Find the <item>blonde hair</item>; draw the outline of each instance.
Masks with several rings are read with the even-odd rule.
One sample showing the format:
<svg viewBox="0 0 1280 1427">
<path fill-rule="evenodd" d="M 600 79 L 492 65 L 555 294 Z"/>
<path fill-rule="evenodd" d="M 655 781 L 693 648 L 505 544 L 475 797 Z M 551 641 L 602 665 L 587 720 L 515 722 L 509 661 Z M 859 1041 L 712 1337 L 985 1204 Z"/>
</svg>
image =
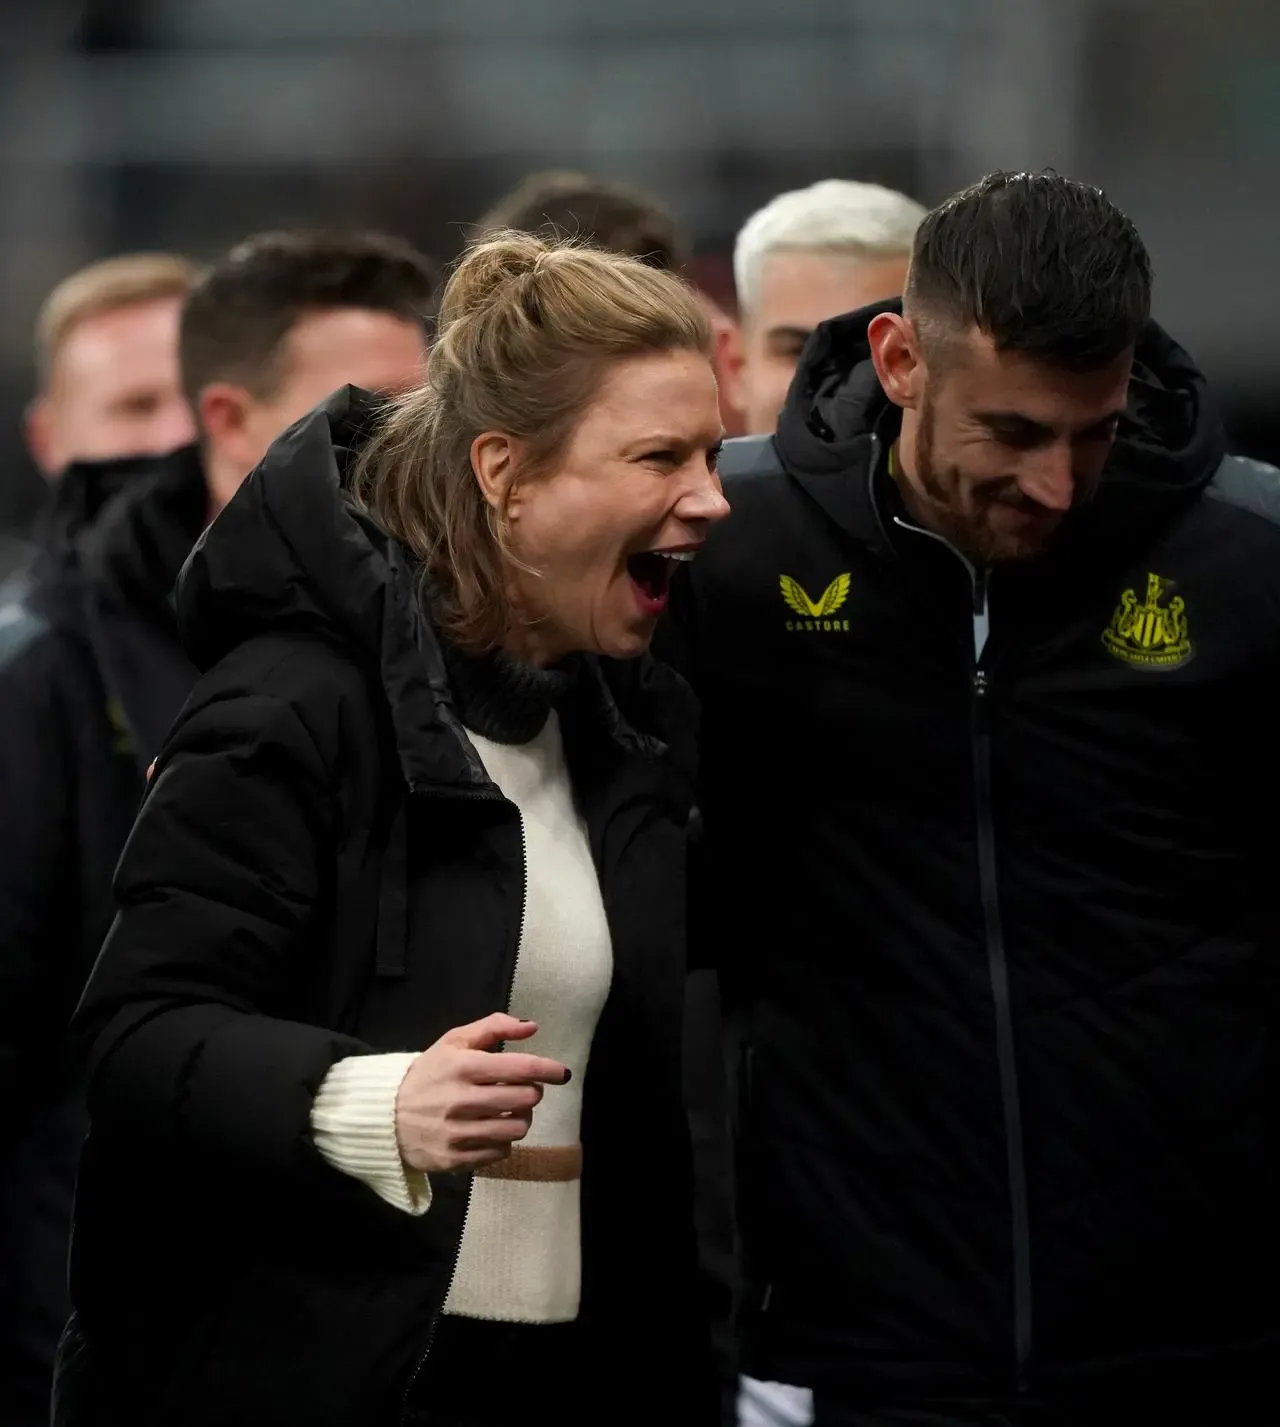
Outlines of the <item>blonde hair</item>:
<svg viewBox="0 0 1280 1427">
<path fill-rule="evenodd" d="M 61 281 L 46 298 L 38 315 L 35 332 L 35 357 L 40 388 L 46 387 L 59 350 L 72 330 L 93 317 L 133 305 L 170 298 L 186 298 L 201 276 L 201 267 L 187 257 L 166 253 L 134 253 L 107 258 L 84 267 Z"/>
<path fill-rule="evenodd" d="M 563 451 L 610 365 L 631 356 L 688 349 L 711 357 L 714 345 L 708 320 L 694 292 L 680 279 L 627 255 L 597 250 L 574 241 L 549 242 L 527 234 L 505 233 L 475 245 L 465 254 L 446 284 L 424 385 L 390 403 L 355 475 L 355 496 L 383 527 L 418 556 L 436 599 L 433 614 L 450 640 L 479 652 L 497 646 L 515 621 L 509 586 L 511 568 L 519 564 L 510 550 L 505 515 L 487 503 L 471 466 L 471 445 L 484 431 L 499 431 L 523 443 L 528 453 L 517 480 L 547 471 Z"/>
</svg>

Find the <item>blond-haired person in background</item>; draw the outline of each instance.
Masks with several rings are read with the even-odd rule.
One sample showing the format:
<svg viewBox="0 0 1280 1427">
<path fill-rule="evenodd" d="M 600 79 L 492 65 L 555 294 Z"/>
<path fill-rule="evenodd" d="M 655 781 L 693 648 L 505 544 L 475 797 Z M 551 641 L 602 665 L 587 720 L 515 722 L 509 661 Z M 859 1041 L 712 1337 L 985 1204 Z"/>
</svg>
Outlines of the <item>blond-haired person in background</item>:
<svg viewBox="0 0 1280 1427">
<path fill-rule="evenodd" d="M 125 473 L 117 458 L 161 454 L 192 440 L 195 428 L 179 377 L 178 332 L 181 305 L 200 275 L 196 262 L 174 253 L 130 253 L 95 262 L 63 279 L 44 300 L 36 323 L 34 351 L 37 391 L 26 413 L 25 434 L 31 457 L 47 482 L 59 483 L 69 464 L 85 462 L 49 502 L 36 539 L 0 537 L 0 577 L 22 572 L 0 588 L 0 677 L 35 628 L 20 603 L 30 592 L 32 563 L 116 492 Z M 41 1025 L 50 997 L 25 995 L 29 979 L 16 967 L 38 935 L 37 915 L 14 915 L 4 885 L 10 878 L 30 888 L 24 857 L 33 855 L 51 869 L 59 859 L 39 838 L 26 838 L 22 856 L 6 859 L 7 872 L 0 882 L 0 1136 L 6 1148 L 0 1159 L 0 1421 L 7 1427 L 39 1427 L 47 1421 L 54 1352 L 66 1308 L 65 1265 L 76 1133 L 53 1134 L 26 1087 L 46 1078 L 18 1056 L 7 1027 Z M 28 764 L 19 725 L 24 721 L 0 691 L 0 719 L 9 752 L 2 762 Z M 45 678 L 31 714 L 50 739 L 60 737 L 57 693 Z M 30 808 L 0 769 L 0 795 L 20 837 L 29 830 Z M 70 820 L 82 813 L 56 783 L 33 794 L 57 804 L 56 816 Z M 29 963 L 54 961 L 47 946 Z"/>
<path fill-rule="evenodd" d="M 55 481 L 71 463 L 165 453 L 194 439 L 193 413 L 181 389 L 178 355 L 178 328 L 182 302 L 200 275 L 198 264 L 178 254 L 145 252 L 124 254 L 96 261 L 64 278 L 43 301 L 35 325 L 34 362 L 37 389 L 25 412 L 24 437 L 32 461 L 45 481 Z M 0 533 L 0 579 L 29 564 L 37 548 L 27 532 Z"/>
<path fill-rule="evenodd" d="M 163 454 L 195 439 L 193 412 L 183 393 L 178 363 L 178 333 L 182 303 L 200 276 L 199 266 L 183 256 L 161 253 L 135 253 L 103 259 L 69 276 L 49 294 L 37 319 L 35 353 L 38 388 L 27 412 L 26 439 L 33 459 L 46 478 L 54 478 L 73 461 L 98 461 L 121 457 Z"/>
<path fill-rule="evenodd" d="M 905 195 L 879 185 L 842 179 L 829 179 L 776 197 L 749 218 L 737 235 L 734 252 L 734 276 L 738 307 L 738 327 L 723 338 L 720 364 L 729 401 L 743 414 L 747 435 L 763 435 L 773 431 L 804 346 L 813 330 L 822 322 L 902 292 L 915 231 L 926 214 L 923 206 Z"/>
</svg>

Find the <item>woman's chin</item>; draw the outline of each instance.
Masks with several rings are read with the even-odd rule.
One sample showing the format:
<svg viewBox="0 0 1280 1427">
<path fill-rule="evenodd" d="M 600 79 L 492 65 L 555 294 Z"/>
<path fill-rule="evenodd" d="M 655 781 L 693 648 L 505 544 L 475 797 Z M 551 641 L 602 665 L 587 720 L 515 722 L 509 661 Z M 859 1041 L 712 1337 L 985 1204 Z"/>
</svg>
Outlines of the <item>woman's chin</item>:
<svg viewBox="0 0 1280 1427">
<path fill-rule="evenodd" d="M 636 659 L 648 652 L 655 628 L 651 624 L 646 628 L 633 627 L 608 632 L 598 637 L 594 648 L 589 651 L 602 657 L 621 660 Z"/>
</svg>

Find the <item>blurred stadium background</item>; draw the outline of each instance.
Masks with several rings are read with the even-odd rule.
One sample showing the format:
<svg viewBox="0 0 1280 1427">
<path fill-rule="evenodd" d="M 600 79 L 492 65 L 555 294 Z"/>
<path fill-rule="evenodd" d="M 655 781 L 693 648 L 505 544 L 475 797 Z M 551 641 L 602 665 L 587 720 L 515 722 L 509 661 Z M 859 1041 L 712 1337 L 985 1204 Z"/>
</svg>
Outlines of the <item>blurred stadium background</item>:
<svg viewBox="0 0 1280 1427">
<path fill-rule="evenodd" d="M 931 204 L 991 168 L 1052 166 L 1102 185 L 1137 220 L 1157 263 L 1157 316 L 1188 346 L 1220 389 L 1238 450 L 1280 459 L 1277 251 L 1280 247 L 1280 6 L 1256 0 L 817 0 L 0 0 L 0 527 L 24 523 L 41 493 L 19 443 L 19 416 L 31 389 L 30 328 L 41 298 L 58 278 L 93 258 L 124 249 L 165 248 L 211 257 L 248 232 L 270 226 L 372 224 L 405 234 L 442 261 L 456 253 L 470 222 L 529 169 L 571 166 L 641 187 L 667 203 L 694 235 L 698 276 L 718 298 L 730 297 L 728 254 L 742 219 L 776 192 L 831 175 L 878 180 Z"/>
</svg>

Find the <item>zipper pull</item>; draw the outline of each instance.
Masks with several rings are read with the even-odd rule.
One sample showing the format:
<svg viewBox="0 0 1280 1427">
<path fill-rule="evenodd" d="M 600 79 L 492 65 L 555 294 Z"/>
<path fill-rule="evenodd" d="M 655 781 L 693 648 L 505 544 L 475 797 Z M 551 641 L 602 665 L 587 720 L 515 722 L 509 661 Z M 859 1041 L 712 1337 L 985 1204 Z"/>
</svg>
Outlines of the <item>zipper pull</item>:
<svg viewBox="0 0 1280 1427">
<path fill-rule="evenodd" d="M 974 670 L 973 681 L 973 690 L 976 697 L 981 700 L 988 692 L 988 679 L 984 669 L 979 667 Z"/>
</svg>

